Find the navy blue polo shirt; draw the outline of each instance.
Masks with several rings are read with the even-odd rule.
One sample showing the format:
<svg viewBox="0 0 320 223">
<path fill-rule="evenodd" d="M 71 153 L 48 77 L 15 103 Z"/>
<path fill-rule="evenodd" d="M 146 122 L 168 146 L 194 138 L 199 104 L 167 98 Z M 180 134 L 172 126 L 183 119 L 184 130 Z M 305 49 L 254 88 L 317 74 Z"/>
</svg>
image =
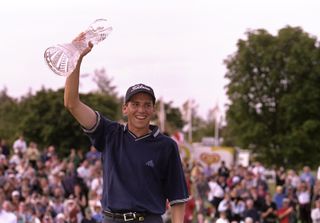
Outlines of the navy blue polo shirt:
<svg viewBox="0 0 320 223">
<path fill-rule="evenodd" d="M 172 206 L 177 203 L 186 202 L 189 197 L 184 174 L 177 145 L 171 138 L 160 133 L 159 129 L 155 126 L 150 125 L 151 133 L 138 138 L 128 130 L 126 126 L 109 120 L 97 113 L 97 123 L 93 129 L 89 130 L 84 130 L 88 135 L 93 145 L 102 153 L 103 175 L 103 185 L 102 206 L 104 210 L 108 210 L 114 212 L 123 212 L 130 211 L 143 212 L 162 215 L 165 211 L 167 198 Z"/>
</svg>

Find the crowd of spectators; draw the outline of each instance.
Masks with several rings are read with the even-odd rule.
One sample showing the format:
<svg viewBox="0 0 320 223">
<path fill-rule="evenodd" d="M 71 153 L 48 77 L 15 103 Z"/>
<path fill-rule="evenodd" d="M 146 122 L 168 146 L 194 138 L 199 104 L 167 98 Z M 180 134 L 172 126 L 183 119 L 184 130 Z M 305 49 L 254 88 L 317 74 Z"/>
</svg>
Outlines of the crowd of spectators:
<svg viewBox="0 0 320 223">
<path fill-rule="evenodd" d="M 207 223 L 211 222 L 224 223 L 234 222 L 263 223 L 299 223 L 320 222 L 320 182 L 311 170 L 309 166 L 305 166 L 300 170 L 286 169 L 282 167 L 267 170 L 260 162 L 254 162 L 247 167 L 239 165 L 228 168 L 222 160 L 220 166 L 215 170 L 198 162 L 194 162 L 191 166 L 185 161 L 185 167 L 192 199 L 188 202 L 186 210 L 185 223 Z"/>
<path fill-rule="evenodd" d="M 84 152 L 80 149 L 70 148 L 66 157 L 59 157 L 54 146 L 49 146 L 40 150 L 35 142 L 26 142 L 22 136 L 9 146 L 3 138 L 0 143 L 0 222 L 17 223 L 100 223 L 103 218 L 100 200 L 102 195 L 102 178 L 101 155 L 93 146 Z M 276 168 L 267 176 L 265 167 L 260 162 L 255 162 L 247 167 L 241 166 L 226 166 L 225 162 L 221 161 L 218 168 L 214 169 L 210 166 L 205 166 L 201 162 L 192 160 L 184 160 L 183 164 L 190 193 L 190 199 L 186 205 L 185 223 L 209 223 L 213 222 L 222 223 L 236 222 L 269 223 L 277 222 L 281 223 L 314 222 L 320 222 L 320 183 L 307 165 L 301 170 L 286 169 L 282 167 Z M 170 221 L 170 207 L 163 216 L 165 223 Z"/>
<path fill-rule="evenodd" d="M 93 223 L 102 222 L 102 216 L 100 199 L 102 194 L 102 171 L 100 157 L 100 153 L 92 146 L 86 153 L 71 147 L 68 157 L 59 157 L 54 146 L 50 146 L 40 151 L 35 142 L 26 143 L 22 136 L 11 146 L 7 145 L 6 140 L 1 140 L 0 149 L 0 222 L 8 223 Z"/>
</svg>

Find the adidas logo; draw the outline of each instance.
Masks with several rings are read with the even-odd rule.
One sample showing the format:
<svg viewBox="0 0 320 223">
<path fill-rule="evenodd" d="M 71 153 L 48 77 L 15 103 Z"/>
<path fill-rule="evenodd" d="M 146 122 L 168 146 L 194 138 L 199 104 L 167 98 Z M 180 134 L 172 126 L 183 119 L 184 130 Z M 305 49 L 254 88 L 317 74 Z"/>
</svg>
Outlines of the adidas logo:
<svg viewBox="0 0 320 223">
<path fill-rule="evenodd" d="M 149 160 L 149 161 L 145 163 L 145 165 L 153 168 L 154 167 L 154 163 L 153 160 Z"/>
</svg>

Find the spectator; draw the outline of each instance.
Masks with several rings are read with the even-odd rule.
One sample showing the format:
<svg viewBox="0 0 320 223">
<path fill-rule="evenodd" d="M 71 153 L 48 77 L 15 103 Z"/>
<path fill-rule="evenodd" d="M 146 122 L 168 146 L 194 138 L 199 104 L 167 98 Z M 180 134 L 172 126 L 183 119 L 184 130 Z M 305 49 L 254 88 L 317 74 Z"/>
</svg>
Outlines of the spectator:
<svg viewBox="0 0 320 223">
<path fill-rule="evenodd" d="M 1 205 L 0 210 L 0 222 L 11 223 L 17 223 L 17 216 L 13 213 L 12 209 L 12 205 L 11 205 L 10 201 L 6 200 L 3 200 L 3 198 L 0 198 L 1 199 L 0 204 Z"/>
<path fill-rule="evenodd" d="M 277 221 L 277 209 L 276 204 L 273 200 L 272 202 L 272 197 L 270 193 L 267 193 L 265 197 L 265 201 L 263 206 L 262 207 L 261 217 L 262 219 L 262 223 L 276 223 Z"/>
<path fill-rule="evenodd" d="M 224 176 L 222 177 L 228 178 L 229 176 L 230 171 L 228 167 L 226 165 L 224 160 L 222 160 L 219 169 L 218 167 L 218 172 L 219 176 Z"/>
<path fill-rule="evenodd" d="M 85 216 L 84 217 L 81 221 L 81 223 L 97 223 L 97 222 L 96 220 L 92 218 L 92 213 L 90 209 L 91 208 L 86 208 L 85 212 Z"/>
<path fill-rule="evenodd" d="M 88 199 L 86 191 L 85 192 L 81 184 L 77 183 L 74 186 L 73 196 L 75 201 L 78 205 L 80 209 L 83 216 L 85 215 L 85 209 L 88 205 Z"/>
<path fill-rule="evenodd" d="M 300 220 L 303 222 L 307 222 L 307 223 L 311 222 L 311 192 L 310 185 L 306 182 L 302 181 L 299 186 L 297 191 L 297 195 L 299 208 L 299 212 Z"/>
<path fill-rule="evenodd" d="M 86 160 L 88 160 L 90 164 L 94 164 L 97 160 L 100 160 L 101 156 L 101 152 L 97 151 L 97 149 L 93 146 L 91 146 L 90 149 L 91 150 L 87 152 L 85 156 Z"/>
<path fill-rule="evenodd" d="M 80 158 L 75 148 L 71 148 L 70 151 L 70 153 L 67 160 L 68 162 L 72 162 L 76 168 L 77 167 L 78 167 L 82 160 L 81 161 L 81 156 Z"/>
<path fill-rule="evenodd" d="M 290 204 L 290 200 L 288 198 L 284 198 L 282 201 L 281 209 L 280 207 L 277 211 L 277 215 L 279 219 L 279 223 L 290 223 L 290 216 L 293 212 L 293 208 L 288 204 Z"/>
<path fill-rule="evenodd" d="M 315 200 L 315 206 L 311 211 L 311 215 L 312 223 L 319 223 L 320 221 L 320 199 L 316 199 L 318 200 Z"/>
<path fill-rule="evenodd" d="M 275 193 L 273 197 L 273 201 L 276 203 L 277 209 L 280 209 L 281 208 L 283 203 L 283 198 L 284 200 L 285 196 L 283 192 L 283 187 L 281 186 L 277 186 L 276 189 Z"/>
<path fill-rule="evenodd" d="M 20 135 L 18 139 L 14 141 L 13 147 L 14 151 L 14 153 L 19 155 L 20 156 L 21 156 L 26 152 L 27 148 L 27 144 L 25 140 L 23 135 Z"/>
<path fill-rule="evenodd" d="M 13 212 L 17 212 L 19 211 L 20 199 L 20 195 L 19 191 L 16 190 L 12 192 L 11 197 L 11 204 Z"/>
<path fill-rule="evenodd" d="M 56 217 L 56 221 L 54 222 L 59 223 L 67 223 L 67 222 L 63 213 L 59 213 Z"/>
<path fill-rule="evenodd" d="M 40 157 L 40 152 L 37 147 L 37 144 L 35 142 L 31 141 L 29 144 L 29 146 L 26 151 L 26 157 L 29 162 L 33 168 L 36 168 L 36 163 L 37 161 Z"/>
<path fill-rule="evenodd" d="M 303 171 L 300 176 L 300 180 L 305 182 L 309 185 L 310 189 L 314 189 L 313 188 L 315 184 L 315 178 L 311 172 L 311 170 L 309 166 L 304 166 L 303 169 Z"/>
<path fill-rule="evenodd" d="M 8 145 L 7 144 L 6 140 L 5 139 L 1 139 L 0 142 L 1 153 L 7 158 L 8 158 L 10 154 L 10 150 Z"/>
<path fill-rule="evenodd" d="M 220 185 L 212 178 L 208 183 L 210 190 L 208 194 L 208 201 L 216 208 L 214 209 L 218 209 L 219 204 L 222 200 L 224 197 L 224 191 Z"/>
<path fill-rule="evenodd" d="M 77 173 L 78 177 L 82 178 L 82 179 L 86 184 L 89 188 L 90 187 L 91 179 L 90 180 L 91 176 L 91 172 L 90 165 L 89 161 L 85 159 L 86 160 L 83 160 L 81 164 L 77 169 Z"/>
<path fill-rule="evenodd" d="M 227 217 L 227 213 L 223 211 L 219 212 L 219 217 L 216 221 L 216 223 L 229 223 L 229 221 Z"/>
<path fill-rule="evenodd" d="M 232 196 L 231 209 L 231 215 L 232 215 L 231 219 L 232 221 L 241 222 L 243 219 L 244 212 L 246 209 L 246 205 L 244 201 L 241 197 L 234 196 L 233 198 Z"/>
<path fill-rule="evenodd" d="M 255 223 L 260 222 L 260 215 L 258 211 L 254 206 L 254 202 L 253 199 L 250 198 L 246 200 L 246 209 L 243 214 L 244 219 L 245 218 L 249 217 L 252 218 L 253 222 Z"/>
<path fill-rule="evenodd" d="M 70 223 L 78 223 L 78 219 L 80 221 L 82 217 L 81 211 L 78 205 L 75 201 L 72 195 L 71 197 L 70 195 L 69 199 L 66 200 L 64 204 L 64 216 L 66 217 L 66 221 Z"/>
<path fill-rule="evenodd" d="M 276 186 L 283 186 L 285 184 L 286 178 L 286 174 L 285 170 L 283 166 L 282 166 L 277 170 L 276 171 Z"/>
<path fill-rule="evenodd" d="M 289 171 L 288 169 L 288 175 L 286 179 L 286 187 L 290 186 L 296 189 L 300 183 L 300 179 L 299 177 L 294 170 L 290 169 Z"/>
<path fill-rule="evenodd" d="M 229 194 L 230 193 L 225 193 L 224 198 L 219 204 L 218 208 L 218 212 L 220 213 L 223 212 L 225 213 L 227 218 L 230 219 L 231 219 L 231 210 L 232 206 L 231 202 L 231 198 Z"/>
<path fill-rule="evenodd" d="M 101 202 L 99 201 L 97 201 L 94 207 L 94 211 L 92 215 L 92 218 L 98 223 L 102 223 L 103 219 L 102 210 Z"/>
<path fill-rule="evenodd" d="M 43 156 L 44 162 L 45 162 L 51 159 L 52 156 L 56 154 L 56 149 L 54 145 L 50 145 L 47 149 L 43 154 Z"/>
</svg>

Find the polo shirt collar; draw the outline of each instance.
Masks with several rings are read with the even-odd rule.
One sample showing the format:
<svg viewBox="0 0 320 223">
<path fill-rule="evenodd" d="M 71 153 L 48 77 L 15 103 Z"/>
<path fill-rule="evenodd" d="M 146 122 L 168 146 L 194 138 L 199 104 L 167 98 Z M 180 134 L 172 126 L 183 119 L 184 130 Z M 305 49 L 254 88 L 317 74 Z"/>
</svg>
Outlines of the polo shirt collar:
<svg viewBox="0 0 320 223">
<path fill-rule="evenodd" d="M 155 125 L 149 125 L 149 129 L 152 131 L 150 133 L 145 135 L 141 137 L 136 137 L 128 128 L 128 124 L 126 124 L 125 126 L 124 124 L 123 130 L 124 132 L 127 131 L 131 134 L 137 139 L 143 138 L 147 137 L 151 135 L 155 138 L 159 135 L 160 131 L 159 128 Z"/>
</svg>

